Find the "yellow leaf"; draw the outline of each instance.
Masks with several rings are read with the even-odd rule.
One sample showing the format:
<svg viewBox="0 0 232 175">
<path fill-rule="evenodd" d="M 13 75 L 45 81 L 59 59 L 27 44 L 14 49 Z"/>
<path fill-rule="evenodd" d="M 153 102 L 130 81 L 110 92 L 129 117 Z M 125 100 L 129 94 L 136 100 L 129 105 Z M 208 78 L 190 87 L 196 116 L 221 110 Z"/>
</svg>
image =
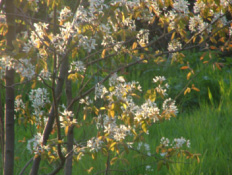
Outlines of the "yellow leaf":
<svg viewBox="0 0 232 175">
<path fill-rule="evenodd" d="M 180 69 L 182 70 L 187 69 L 189 69 L 189 66 L 182 66 Z"/>
<path fill-rule="evenodd" d="M 189 80 L 189 79 L 192 74 L 190 71 L 187 75 L 187 80 Z"/>
<path fill-rule="evenodd" d="M 139 99 L 140 99 L 140 96 L 134 93 L 132 93 L 131 96 L 135 97 Z"/>
<path fill-rule="evenodd" d="M 110 110 L 108 111 L 110 116 L 111 116 L 113 119 L 115 115 L 115 111 L 114 110 Z"/>
<path fill-rule="evenodd" d="M 67 125 L 65 128 L 65 135 L 67 136 L 69 128 Z"/>
<path fill-rule="evenodd" d="M 108 148 L 113 151 L 114 149 L 114 145 L 115 146 L 117 142 L 113 142 L 110 146 L 110 147 Z M 112 150 L 112 149 L 113 149 L 113 150 Z"/>
<path fill-rule="evenodd" d="M 58 144 L 62 144 L 64 142 L 62 140 L 58 140 Z"/>
<path fill-rule="evenodd" d="M 17 95 L 15 98 L 16 100 L 22 97 L 22 95 Z"/>
<path fill-rule="evenodd" d="M 31 87 L 33 90 L 36 86 L 36 82 L 37 81 L 33 80 L 33 85 L 32 83 Z"/>
<path fill-rule="evenodd" d="M 105 48 L 102 52 L 101 57 L 104 58 L 105 58 L 106 50 Z"/>
<path fill-rule="evenodd" d="M 77 160 L 78 162 L 81 158 L 83 154 L 84 153 L 80 152 L 77 157 Z"/>
<path fill-rule="evenodd" d="M 115 157 L 111 159 L 110 164 L 111 165 L 112 165 L 117 161 L 118 157 Z"/>
<path fill-rule="evenodd" d="M 90 172 L 95 168 L 93 167 L 92 167 L 87 170 L 88 174 L 92 173 Z"/>
<path fill-rule="evenodd" d="M 188 86 L 188 89 L 187 87 L 184 93 L 185 96 L 186 94 L 191 92 L 191 90 Z"/>
<path fill-rule="evenodd" d="M 86 120 L 86 112 L 84 112 L 83 120 Z"/>
<path fill-rule="evenodd" d="M 204 61 L 203 64 L 209 63 L 208 62 L 208 61 Z"/>
<path fill-rule="evenodd" d="M 138 44 L 136 43 L 138 42 L 134 42 L 132 46 L 132 49 L 136 49 Z"/>
<path fill-rule="evenodd" d="M 124 103 L 122 104 L 124 108 L 125 110 L 127 107 L 128 106 Z"/>
<path fill-rule="evenodd" d="M 175 36 L 176 32 L 173 32 L 172 35 L 171 40 L 173 40 Z"/>
<path fill-rule="evenodd" d="M 143 123 L 142 126 L 143 131 L 146 133 L 147 133 L 147 127 L 145 123 Z"/>
</svg>

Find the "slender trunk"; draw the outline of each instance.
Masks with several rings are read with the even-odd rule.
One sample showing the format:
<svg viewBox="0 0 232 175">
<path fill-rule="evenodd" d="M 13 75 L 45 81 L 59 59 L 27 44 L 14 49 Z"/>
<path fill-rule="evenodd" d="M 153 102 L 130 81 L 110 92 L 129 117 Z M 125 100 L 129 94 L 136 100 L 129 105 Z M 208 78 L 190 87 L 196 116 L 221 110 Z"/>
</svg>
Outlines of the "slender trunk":
<svg viewBox="0 0 232 175">
<path fill-rule="evenodd" d="M 69 127 L 67 137 L 67 152 L 70 153 L 68 157 L 66 158 L 65 167 L 65 175 L 71 175 L 72 173 L 72 161 L 73 153 L 72 153 L 74 141 L 74 131 L 73 133 L 74 127 L 70 126 L 72 127 Z M 66 79 L 66 88 L 67 104 L 69 105 L 72 99 L 72 85 L 70 80 Z M 72 109 L 67 109 L 70 110 Z"/>
<path fill-rule="evenodd" d="M 0 163 L 2 164 L 2 167 L 4 167 L 4 160 L 3 162 L 4 158 L 4 115 L 3 108 L 1 93 L 3 92 L 0 92 L 0 142 L 1 154 L 2 158 Z"/>
<path fill-rule="evenodd" d="M 60 71 L 59 74 L 60 76 L 58 77 L 57 84 L 55 91 L 56 97 L 59 97 L 61 97 L 60 96 L 62 92 L 64 82 L 65 78 L 67 75 L 68 71 L 68 67 L 67 65 L 68 61 L 68 57 L 66 56 L 65 56 L 61 65 Z M 53 105 L 50 111 L 47 124 L 46 125 L 43 134 L 43 145 L 46 145 L 47 141 L 52 130 L 55 118 L 55 109 L 54 105 Z M 39 166 L 41 158 L 40 156 L 36 156 L 34 159 L 32 168 L 30 174 L 32 175 L 36 175 L 38 174 Z M 57 100 L 57 104 L 59 104 L 59 98 Z"/>
<path fill-rule="evenodd" d="M 6 68 L 6 74 L 5 78 L 6 92 L 5 112 L 5 147 L 4 152 L 5 150 L 4 157 L 4 174 L 7 175 L 13 175 L 14 173 L 14 87 L 11 86 L 14 84 L 14 70 L 12 69 L 8 70 L 8 68 Z M 8 27 L 8 31 L 6 35 L 7 43 L 7 52 L 9 52 L 13 50 L 13 46 L 12 41 L 15 40 L 16 36 L 15 25 L 15 19 L 13 15 L 7 15 L 10 14 L 14 14 L 15 12 L 15 8 L 13 2 L 13 0 L 7 0 L 6 3 L 6 18 Z"/>
</svg>

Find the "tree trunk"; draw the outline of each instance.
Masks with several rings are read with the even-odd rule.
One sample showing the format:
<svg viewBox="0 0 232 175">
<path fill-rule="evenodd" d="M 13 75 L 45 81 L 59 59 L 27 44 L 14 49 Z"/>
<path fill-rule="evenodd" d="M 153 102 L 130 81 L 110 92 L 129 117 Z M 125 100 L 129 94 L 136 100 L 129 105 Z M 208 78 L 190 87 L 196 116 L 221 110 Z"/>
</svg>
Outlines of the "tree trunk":
<svg viewBox="0 0 232 175">
<path fill-rule="evenodd" d="M 14 70 L 12 69 L 8 70 L 6 67 L 6 74 L 5 78 L 6 92 L 5 99 L 6 97 L 5 108 L 5 147 L 4 152 L 5 150 L 4 157 L 4 175 L 13 175 L 14 173 L 14 87 L 12 86 L 14 83 Z M 6 18 L 8 27 L 8 31 L 6 35 L 7 43 L 7 52 L 9 52 L 13 50 L 13 46 L 12 41 L 16 39 L 15 20 L 14 15 L 7 15 L 10 14 L 14 14 L 15 12 L 15 8 L 13 2 L 13 0 L 7 0 L 6 3 Z"/>
<path fill-rule="evenodd" d="M 3 106 L 1 94 L 3 92 L 0 92 L 0 141 L 1 155 L 2 159 L 1 157 L 1 162 L 0 162 L 3 168 L 4 166 L 4 115 Z"/>
<path fill-rule="evenodd" d="M 67 137 L 67 152 L 70 153 L 68 157 L 66 158 L 65 165 L 65 175 L 71 175 L 72 173 L 72 159 L 73 155 L 72 150 L 73 152 L 74 136 L 74 131 L 73 133 L 74 128 L 71 126 L 70 128 L 69 126 Z M 66 91 L 67 101 L 67 105 L 69 105 L 72 99 L 72 84 L 70 80 L 66 79 Z M 70 109 L 69 109 L 67 110 L 72 110 Z"/>
</svg>

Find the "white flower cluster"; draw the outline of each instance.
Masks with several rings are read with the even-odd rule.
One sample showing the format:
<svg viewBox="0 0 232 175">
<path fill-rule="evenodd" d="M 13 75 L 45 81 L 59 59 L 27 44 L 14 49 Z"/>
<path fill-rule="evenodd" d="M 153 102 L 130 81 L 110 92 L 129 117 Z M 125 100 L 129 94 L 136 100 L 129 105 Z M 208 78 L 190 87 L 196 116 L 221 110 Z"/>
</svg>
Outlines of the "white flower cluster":
<svg viewBox="0 0 232 175">
<path fill-rule="evenodd" d="M 183 137 L 179 138 L 175 138 L 171 144 L 170 140 L 168 138 L 162 137 L 160 143 L 162 145 L 166 147 L 170 147 L 168 146 L 175 148 L 180 148 L 184 146 L 185 143 L 187 147 L 190 148 L 190 140 L 187 140 Z"/>
<path fill-rule="evenodd" d="M 105 35 L 107 36 L 103 36 L 103 39 L 101 45 L 105 47 L 107 47 L 111 45 L 115 44 L 115 41 L 111 35 Z"/>
<path fill-rule="evenodd" d="M 48 69 L 42 69 L 40 73 L 39 74 L 38 80 L 41 81 L 43 80 L 41 79 L 46 80 L 51 80 L 51 74 Z"/>
<path fill-rule="evenodd" d="M 105 116 L 99 116 L 99 118 L 98 119 L 103 121 L 104 133 L 105 133 L 109 136 L 107 137 L 114 139 L 116 141 L 120 141 L 124 140 L 126 136 L 130 134 L 130 126 L 128 126 L 128 127 L 122 124 L 118 126 L 116 123 L 117 117 L 112 118 L 107 115 L 103 115 Z M 98 123 L 97 125 L 99 125 Z"/>
<path fill-rule="evenodd" d="M 146 143 L 140 142 L 139 141 L 137 148 L 137 150 L 145 150 L 147 155 L 150 156 L 151 156 L 150 147 L 150 145 Z"/>
<path fill-rule="evenodd" d="M 71 10 L 67 7 L 65 7 L 61 10 L 59 18 L 60 23 L 62 21 L 68 20 L 67 19 L 72 16 L 73 16 L 73 14 Z"/>
<path fill-rule="evenodd" d="M 79 35 L 79 41 L 78 46 L 81 47 L 82 47 L 90 53 L 92 50 L 95 50 L 96 42 L 96 40 L 94 38 L 82 35 Z"/>
<path fill-rule="evenodd" d="M 171 143 L 170 140 L 168 138 L 162 137 L 160 143 L 162 145 L 167 148 L 168 147 L 175 148 L 173 149 L 178 149 L 182 148 L 185 144 L 187 148 L 190 148 L 190 140 L 187 140 L 183 137 L 179 138 L 175 138 Z M 164 152 L 160 153 L 161 156 L 164 157 L 167 155 L 167 152 Z"/>
<path fill-rule="evenodd" d="M 168 45 L 168 51 L 174 51 L 182 49 L 182 44 L 177 40 L 172 40 Z"/>
<path fill-rule="evenodd" d="M 17 112 L 23 109 L 25 109 L 25 104 L 22 100 L 21 98 L 17 98 L 16 100 L 15 98 L 15 107 L 14 108 L 15 112 Z"/>
<path fill-rule="evenodd" d="M 189 7 L 188 9 L 189 4 L 187 0 L 175 0 L 173 6 L 174 8 L 177 12 L 186 14 L 189 13 Z"/>
<path fill-rule="evenodd" d="M 59 116 L 60 120 L 61 127 L 65 128 L 65 127 L 69 126 L 67 127 L 74 125 L 72 124 L 77 124 L 77 120 L 73 118 L 74 116 L 73 112 L 71 111 L 64 110 L 64 112 L 60 112 L 61 115 Z"/>
<path fill-rule="evenodd" d="M 6 68 L 9 70 L 14 68 L 14 59 L 9 56 L 3 56 L 0 60 L 0 76 L 1 80 L 5 75 L 5 72 Z"/>
<path fill-rule="evenodd" d="M 33 115 L 37 116 L 35 117 L 39 117 L 43 115 L 44 115 L 44 108 L 46 104 L 50 103 L 50 101 L 48 97 L 49 97 L 49 95 L 47 91 L 47 89 L 43 88 L 40 88 L 32 90 L 31 91 L 29 95 L 29 98 L 32 103 L 32 107 L 34 108 Z"/>
<path fill-rule="evenodd" d="M 78 103 L 82 104 L 86 104 L 88 106 L 94 102 L 90 99 L 89 98 L 87 95 L 84 99 L 80 99 L 80 102 Z"/>
<path fill-rule="evenodd" d="M 42 144 L 43 142 L 43 137 L 41 133 L 37 133 L 32 139 L 28 140 L 27 147 L 28 150 L 32 153 L 37 154 L 41 154 L 41 152 L 46 151 L 48 151 L 50 149 L 48 145 L 46 146 Z"/>
<path fill-rule="evenodd" d="M 166 119 L 170 119 L 171 116 L 169 115 L 172 114 L 177 115 L 178 111 L 178 110 L 175 104 L 175 101 L 170 98 L 169 98 L 164 101 L 162 106 L 164 115 L 165 115 Z"/>
<path fill-rule="evenodd" d="M 163 82 L 166 80 L 164 76 L 155 76 L 157 77 L 153 78 L 153 82 L 157 84 L 157 87 L 155 88 L 156 92 L 157 92 L 162 95 L 165 96 L 168 94 L 166 92 L 169 87 L 168 83 L 165 83 L 163 86 Z"/>
<path fill-rule="evenodd" d="M 14 68 L 16 71 L 18 73 L 23 77 L 30 79 L 32 79 L 35 75 L 35 66 L 32 65 L 30 61 L 30 59 L 18 59 L 20 60 L 16 63 L 15 61 L 15 65 Z"/>
<path fill-rule="evenodd" d="M 151 5 L 150 3 L 151 7 L 153 7 L 155 11 L 155 13 L 158 17 L 161 13 L 161 9 L 160 11 L 159 4 L 156 2 L 158 1 L 150 1 Z"/>
<path fill-rule="evenodd" d="M 187 147 L 190 148 L 190 140 L 186 140 L 186 139 L 182 137 L 180 138 L 175 138 L 173 141 L 172 146 L 175 148 L 181 148 L 185 143 Z"/>
<path fill-rule="evenodd" d="M 134 31 L 136 30 L 135 20 L 132 19 L 128 17 L 129 18 L 126 18 L 123 22 L 124 26 L 126 26 L 129 30 Z"/>
<path fill-rule="evenodd" d="M 87 141 L 87 147 L 91 149 L 89 150 L 92 152 L 98 152 L 100 150 L 103 143 L 103 141 L 101 139 L 93 137 L 93 138 Z"/>
<path fill-rule="evenodd" d="M 95 100 L 99 98 L 103 98 L 105 95 L 106 93 L 107 95 L 108 91 L 105 86 L 102 85 L 98 83 L 95 88 Z"/>
<path fill-rule="evenodd" d="M 5 69 L 7 68 L 8 70 L 13 69 L 23 77 L 25 78 L 32 79 L 35 75 L 35 66 L 34 66 L 30 63 L 30 59 L 23 59 L 15 60 L 9 56 L 3 56 L 0 60 L 0 77 L 4 76 L 5 74 Z"/>
<path fill-rule="evenodd" d="M 148 44 L 149 42 L 149 30 L 147 29 L 141 29 L 136 36 L 137 40 L 141 45 Z"/>
<path fill-rule="evenodd" d="M 83 62 L 81 61 L 73 61 L 70 66 L 70 68 L 69 73 L 73 71 L 76 72 L 84 72 L 86 69 Z"/>
<path fill-rule="evenodd" d="M 108 8 L 109 7 L 105 1 L 106 0 L 91 0 L 89 1 L 90 5 L 89 10 L 93 12 L 98 11 L 98 12 L 103 10 L 103 8 Z"/>
<path fill-rule="evenodd" d="M 153 120 L 154 123 L 159 120 L 158 116 L 160 115 L 160 109 L 158 108 L 156 103 L 154 102 L 149 101 L 151 100 L 147 100 L 144 104 L 140 105 L 142 106 L 138 108 L 137 109 L 135 113 L 135 119 L 134 117 L 135 121 L 141 122 L 139 121 L 144 120 L 148 118 Z"/>
<path fill-rule="evenodd" d="M 176 115 L 178 111 L 174 101 L 173 102 L 170 98 L 165 100 L 163 104 L 163 111 L 161 115 L 159 108 L 156 103 L 148 99 L 146 102 L 139 106 L 134 103 L 133 96 L 135 90 L 141 91 L 141 88 L 138 82 L 126 82 L 122 76 L 117 76 L 117 74 L 113 74 L 109 81 L 110 87 L 108 91 L 105 86 L 97 84 L 95 88 L 95 100 L 101 98 L 99 99 L 104 99 L 109 102 L 108 107 L 105 107 L 109 109 L 114 109 L 116 104 L 118 101 L 124 103 L 120 105 L 121 111 L 119 115 L 113 112 L 113 117 L 108 114 L 99 114 L 96 125 L 98 129 L 102 128 L 106 136 L 118 142 L 124 140 L 126 136 L 131 134 L 131 130 L 136 128 L 131 126 L 127 126 L 119 122 L 123 117 L 121 116 L 133 116 L 134 122 L 140 125 L 142 121 L 150 120 L 154 123 L 159 120 L 162 114 L 166 118 L 164 119 L 169 119 L 171 117 L 171 113 Z M 164 76 L 158 76 L 153 79 L 154 82 L 161 84 L 166 80 Z M 167 88 L 168 84 L 163 85 Z M 147 129 L 147 134 L 149 134 Z"/>
</svg>

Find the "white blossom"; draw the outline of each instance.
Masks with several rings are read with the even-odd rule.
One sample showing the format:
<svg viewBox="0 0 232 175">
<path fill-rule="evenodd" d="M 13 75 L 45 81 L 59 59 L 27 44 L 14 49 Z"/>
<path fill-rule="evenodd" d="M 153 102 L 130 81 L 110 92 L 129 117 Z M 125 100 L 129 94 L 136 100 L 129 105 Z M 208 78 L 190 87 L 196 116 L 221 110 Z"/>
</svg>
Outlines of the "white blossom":
<svg viewBox="0 0 232 175">
<path fill-rule="evenodd" d="M 91 149 L 89 150 L 92 152 L 98 152 L 100 150 L 103 143 L 103 141 L 101 139 L 93 137 L 93 138 L 87 141 L 87 147 Z"/>
</svg>

